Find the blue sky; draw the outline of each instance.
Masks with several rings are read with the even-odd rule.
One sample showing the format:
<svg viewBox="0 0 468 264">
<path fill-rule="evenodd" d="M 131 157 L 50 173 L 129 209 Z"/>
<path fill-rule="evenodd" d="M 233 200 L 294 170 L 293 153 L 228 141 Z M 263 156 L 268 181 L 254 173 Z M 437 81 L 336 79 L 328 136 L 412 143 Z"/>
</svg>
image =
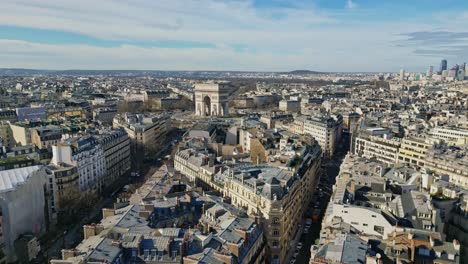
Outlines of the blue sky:
<svg viewBox="0 0 468 264">
<path fill-rule="evenodd" d="M 0 18 L 0 67 L 12 67 L 50 69 L 139 69 L 162 70 L 237 70 L 280 71 L 300 69 L 323 71 L 397 71 L 401 68 L 423 72 L 429 65 L 437 65 L 442 58 L 447 58 L 450 64 L 468 61 L 468 0 L 405 0 L 222 0 L 87 0 L 73 1 L 51 0 L 3 0 Z"/>
</svg>

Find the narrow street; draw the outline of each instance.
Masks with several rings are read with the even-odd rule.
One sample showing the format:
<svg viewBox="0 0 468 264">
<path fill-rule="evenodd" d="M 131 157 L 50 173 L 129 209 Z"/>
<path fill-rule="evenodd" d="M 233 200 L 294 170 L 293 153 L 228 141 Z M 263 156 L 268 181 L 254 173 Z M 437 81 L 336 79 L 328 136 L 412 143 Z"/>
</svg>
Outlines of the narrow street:
<svg viewBox="0 0 468 264">
<path fill-rule="evenodd" d="M 321 176 L 320 181 L 317 187 L 318 189 L 316 195 L 306 211 L 310 212 L 317 208 L 321 209 L 320 222 L 316 223 L 312 223 L 306 234 L 304 228 L 306 224 L 305 220 L 301 225 L 303 229 L 303 233 L 300 242 L 302 243 L 302 247 L 298 250 L 297 248 L 290 250 L 299 251 L 295 263 L 302 264 L 308 263 L 310 258 L 310 248 L 320 236 L 321 220 L 323 218 L 332 190 L 333 185 L 335 184 L 336 178 L 339 173 L 341 164 L 348 151 L 349 144 L 347 139 L 344 138 L 338 148 L 334 156 L 331 160 L 324 160 L 322 167 L 323 173 Z"/>
</svg>

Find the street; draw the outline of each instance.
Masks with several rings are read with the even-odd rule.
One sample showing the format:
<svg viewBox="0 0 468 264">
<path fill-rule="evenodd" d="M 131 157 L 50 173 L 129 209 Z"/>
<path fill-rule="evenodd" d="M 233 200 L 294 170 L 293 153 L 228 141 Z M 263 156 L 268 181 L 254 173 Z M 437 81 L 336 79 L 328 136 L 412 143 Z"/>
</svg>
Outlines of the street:
<svg viewBox="0 0 468 264">
<path fill-rule="evenodd" d="M 318 189 L 314 198 L 308 209 L 305 211 L 310 212 L 314 210 L 314 205 L 317 201 L 321 211 L 320 218 L 320 222 L 323 217 L 331 194 L 332 189 L 340 170 L 340 166 L 344 158 L 348 151 L 347 146 L 349 146 L 346 139 L 337 150 L 332 159 L 324 161 L 322 165 L 323 174 L 321 176 L 320 181 L 317 187 Z M 302 248 L 300 249 L 295 262 L 299 264 L 308 263 L 310 258 L 310 248 L 320 236 L 321 222 L 317 223 L 312 223 L 307 233 L 303 233 L 300 240 L 302 244 Z M 306 221 L 304 220 L 301 226 L 304 228 Z M 291 250 L 297 251 L 297 248 Z"/>
</svg>

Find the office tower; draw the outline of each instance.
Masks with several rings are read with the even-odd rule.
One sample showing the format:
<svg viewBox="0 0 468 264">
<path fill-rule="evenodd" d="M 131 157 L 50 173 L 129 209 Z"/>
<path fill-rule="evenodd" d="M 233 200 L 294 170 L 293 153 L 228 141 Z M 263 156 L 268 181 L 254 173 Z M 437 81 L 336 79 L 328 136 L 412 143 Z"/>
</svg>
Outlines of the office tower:
<svg viewBox="0 0 468 264">
<path fill-rule="evenodd" d="M 426 75 L 428 76 L 426 77 L 431 77 L 433 74 L 433 66 L 429 66 L 429 68 Z"/>
<path fill-rule="evenodd" d="M 465 64 L 465 76 L 468 76 L 468 64 Z"/>
<path fill-rule="evenodd" d="M 461 81 L 465 79 L 465 75 L 466 73 L 464 68 L 460 67 L 457 72 L 457 77 L 456 75 L 457 80 Z"/>
<path fill-rule="evenodd" d="M 404 80 L 405 76 L 405 71 L 406 70 L 402 69 L 400 71 L 400 80 Z"/>
<path fill-rule="evenodd" d="M 445 70 L 447 70 L 447 60 L 445 59 L 444 58 L 441 62 L 440 67 L 440 73 L 441 73 Z"/>
</svg>

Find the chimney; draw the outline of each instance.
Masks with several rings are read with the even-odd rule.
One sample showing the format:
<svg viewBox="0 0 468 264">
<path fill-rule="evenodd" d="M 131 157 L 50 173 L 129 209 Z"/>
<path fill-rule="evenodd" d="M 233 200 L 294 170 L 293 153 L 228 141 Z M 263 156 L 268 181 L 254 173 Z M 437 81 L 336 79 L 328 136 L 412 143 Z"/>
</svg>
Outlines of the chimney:
<svg viewBox="0 0 468 264">
<path fill-rule="evenodd" d="M 259 215 L 256 215 L 255 218 L 255 222 L 259 227 L 261 224 L 261 219 Z"/>
<path fill-rule="evenodd" d="M 227 245 L 227 248 L 234 256 L 239 257 L 239 245 L 236 243 L 235 243 L 228 241 L 226 245 Z"/>
<path fill-rule="evenodd" d="M 98 235 L 104 230 L 104 226 L 100 224 L 99 224 L 95 226 L 95 231 L 96 235 Z"/>
<path fill-rule="evenodd" d="M 247 241 L 248 239 L 248 235 L 247 231 L 243 229 L 237 228 L 236 230 L 239 235 L 245 240 L 243 241 Z"/>
<path fill-rule="evenodd" d="M 62 249 L 62 259 L 65 260 L 66 260 L 75 256 L 75 251 L 72 249 Z"/>
<path fill-rule="evenodd" d="M 172 257 L 172 250 L 171 245 L 174 241 L 172 237 L 169 241 L 168 241 L 166 250 L 167 250 L 169 256 Z"/>
<path fill-rule="evenodd" d="M 202 214 L 204 215 L 207 209 L 207 204 L 205 203 L 203 203 L 202 208 Z"/>
<path fill-rule="evenodd" d="M 188 192 L 185 193 L 185 198 L 186 198 L 189 204 L 191 204 L 192 200 L 191 194 Z"/>
<path fill-rule="evenodd" d="M 209 226 L 208 223 L 203 223 L 203 235 L 204 235 L 208 234 L 209 230 Z"/>
<path fill-rule="evenodd" d="M 114 216 L 115 214 L 115 209 L 103 208 L 102 211 L 103 215 L 103 219 L 106 219 L 107 217 Z"/>
<path fill-rule="evenodd" d="M 83 227 L 84 239 L 87 239 L 88 238 L 96 235 L 96 226 L 94 225 L 84 225 Z"/>
<path fill-rule="evenodd" d="M 189 242 L 188 239 L 184 238 L 182 242 L 181 241 L 179 250 L 181 258 L 182 258 L 187 255 L 187 250 L 189 246 Z"/>
<path fill-rule="evenodd" d="M 140 210 L 139 213 L 139 217 L 143 218 L 147 220 L 149 217 L 151 213 L 150 211 L 144 210 Z"/>
<path fill-rule="evenodd" d="M 435 245 L 435 241 L 432 236 L 433 235 L 429 236 L 430 244 L 431 247 L 434 247 Z"/>
<path fill-rule="evenodd" d="M 411 237 L 411 262 L 414 263 L 415 257 L 416 253 L 415 255 L 415 242 Z"/>
<path fill-rule="evenodd" d="M 414 235 L 413 234 L 409 232 L 408 235 L 408 239 L 411 240 L 413 239 Z"/>
<path fill-rule="evenodd" d="M 458 240 L 454 239 L 453 241 L 453 245 L 455 250 L 460 251 L 460 245 Z"/>
</svg>

